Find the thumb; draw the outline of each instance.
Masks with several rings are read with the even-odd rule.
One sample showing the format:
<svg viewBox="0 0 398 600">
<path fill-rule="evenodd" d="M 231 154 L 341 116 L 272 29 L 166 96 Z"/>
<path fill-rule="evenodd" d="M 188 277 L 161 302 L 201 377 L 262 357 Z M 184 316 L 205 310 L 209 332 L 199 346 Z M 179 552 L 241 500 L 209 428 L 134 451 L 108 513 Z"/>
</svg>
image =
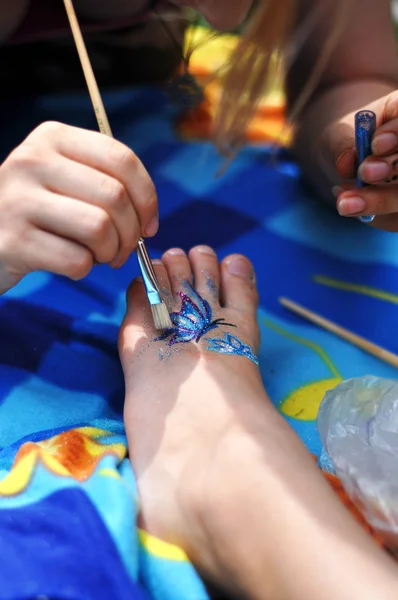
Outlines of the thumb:
<svg viewBox="0 0 398 600">
<path fill-rule="evenodd" d="M 343 180 L 355 178 L 356 162 L 355 137 L 355 132 L 354 121 L 355 113 L 352 113 L 333 123 L 326 131 L 324 137 L 324 142 L 328 148 L 334 165 L 339 175 Z"/>
</svg>

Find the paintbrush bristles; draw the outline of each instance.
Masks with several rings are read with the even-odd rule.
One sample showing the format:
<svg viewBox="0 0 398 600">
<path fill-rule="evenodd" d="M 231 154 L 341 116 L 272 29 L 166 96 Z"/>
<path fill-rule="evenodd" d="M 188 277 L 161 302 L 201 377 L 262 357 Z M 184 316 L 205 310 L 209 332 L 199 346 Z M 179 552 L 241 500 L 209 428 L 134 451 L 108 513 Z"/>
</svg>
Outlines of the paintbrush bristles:
<svg viewBox="0 0 398 600">
<path fill-rule="evenodd" d="M 155 327 L 158 330 L 163 330 L 172 329 L 173 325 L 170 318 L 169 312 L 165 303 L 161 302 L 162 303 L 151 305 L 151 309 Z"/>
</svg>

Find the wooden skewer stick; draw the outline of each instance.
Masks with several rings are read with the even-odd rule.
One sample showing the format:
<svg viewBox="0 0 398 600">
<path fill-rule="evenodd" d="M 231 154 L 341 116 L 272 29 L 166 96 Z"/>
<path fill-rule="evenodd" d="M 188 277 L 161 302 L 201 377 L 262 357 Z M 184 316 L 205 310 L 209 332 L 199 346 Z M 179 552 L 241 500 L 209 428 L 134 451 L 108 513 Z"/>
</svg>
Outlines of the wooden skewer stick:
<svg viewBox="0 0 398 600">
<path fill-rule="evenodd" d="M 317 314 L 286 298 L 280 298 L 279 303 L 289 310 L 328 331 L 349 342 L 364 351 L 389 364 L 398 369 L 398 355 L 391 352 L 340 326 L 325 318 Z"/>
</svg>

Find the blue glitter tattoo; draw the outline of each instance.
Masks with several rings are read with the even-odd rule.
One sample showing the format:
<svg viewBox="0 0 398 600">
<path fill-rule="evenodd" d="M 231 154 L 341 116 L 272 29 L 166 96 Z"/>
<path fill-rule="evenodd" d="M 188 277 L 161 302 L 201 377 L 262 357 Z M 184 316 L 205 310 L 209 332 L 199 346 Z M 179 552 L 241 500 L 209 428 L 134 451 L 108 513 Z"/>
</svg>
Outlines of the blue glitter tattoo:
<svg viewBox="0 0 398 600">
<path fill-rule="evenodd" d="M 207 350 L 225 354 L 232 354 L 246 357 L 258 366 L 259 362 L 249 345 L 244 344 L 239 338 L 228 333 L 225 333 L 223 339 L 210 338 L 206 338 L 207 346 Z"/>
<path fill-rule="evenodd" d="M 172 346 L 177 343 L 185 343 L 193 341 L 198 342 L 206 334 L 210 331 L 219 327 L 220 325 L 232 327 L 236 327 L 235 325 L 228 323 L 222 318 L 212 320 L 213 315 L 212 310 L 208 302 L 199 295 L 187 281 L 183 284 L 189 292 L 189 296 L 183 292 L 179 292 L 182 301 L 182 305 L 180 311 L 171 313 L 170 317 L 174 327 L 165 331 L 161 336 L 155 338 L 155 341 L 162 341 L 168 339 L 168 346 Z"/>
</svg>

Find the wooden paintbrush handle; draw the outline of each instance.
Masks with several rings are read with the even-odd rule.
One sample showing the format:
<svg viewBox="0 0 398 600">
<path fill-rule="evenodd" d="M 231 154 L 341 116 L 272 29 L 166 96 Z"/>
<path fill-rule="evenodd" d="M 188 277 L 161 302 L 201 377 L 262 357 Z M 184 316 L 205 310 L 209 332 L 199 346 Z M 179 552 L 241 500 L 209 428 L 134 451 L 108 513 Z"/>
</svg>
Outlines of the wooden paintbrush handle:
<svg viewBox="0 0 398 600">
<path fill-rule="evenodd" d="M 74 9 L 73 0 L 64 0 L 64 4 L 75 43 L 88 89 L 95 114 L 99 128 L 102 134 L 113 137 L 112 131 L 108 119 L 96 79 L 81 31 L 79 23 Z M 141 245 L 146 250 L 144 240 L 140 237 L 141 246 L 137 246 L 137 252 L 142 252 Z M 154 274 L 152 264 L 147 253 L 146 254 L 150 265 Z"/>
<path fill-rule="evenodd" d="M 112 132 L 103 103 L 96 79 L 94 74 L 81 31 L 74 8 L 72 0 L 64 0 L 64 4 L 77 50 L 80 60 L 93 106 L 100 131 L 109 137 L 113 137 Z"/>
</svg>

